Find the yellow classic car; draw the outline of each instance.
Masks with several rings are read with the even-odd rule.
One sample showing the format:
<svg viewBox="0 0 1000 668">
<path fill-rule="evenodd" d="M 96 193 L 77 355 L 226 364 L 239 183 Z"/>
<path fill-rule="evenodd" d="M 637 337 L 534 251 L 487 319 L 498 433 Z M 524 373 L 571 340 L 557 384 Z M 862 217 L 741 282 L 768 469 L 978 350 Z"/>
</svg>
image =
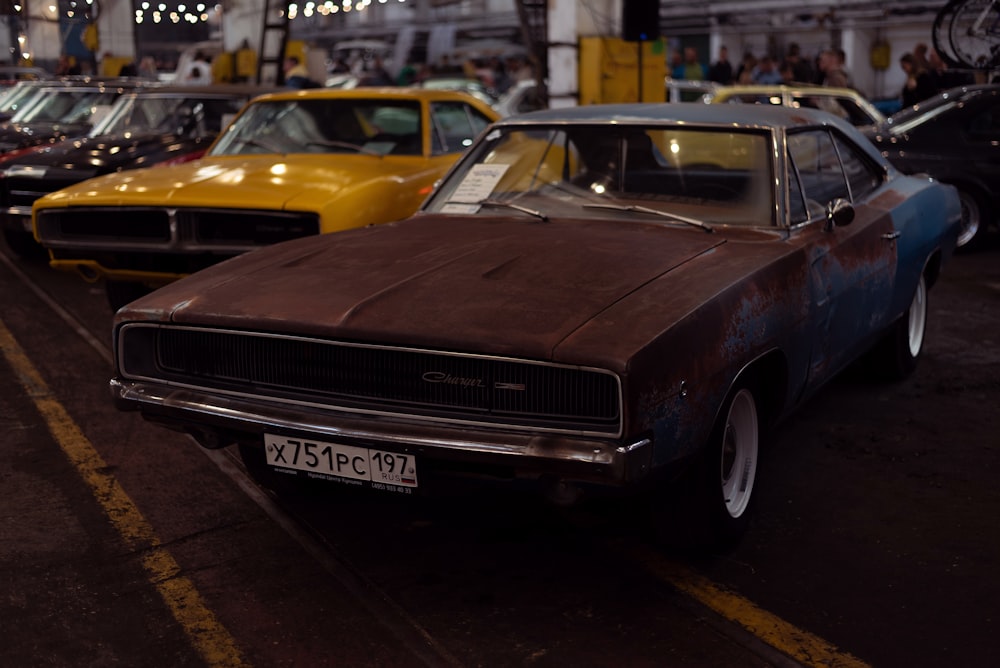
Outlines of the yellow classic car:
<svg viewBox="0 0 1000 668">
<path fill-rule="evenodd" d="M 885 120 L 884 116 L 873 103 L 853 89 L 802 84 L 790 85 L 743 85 L 721 86 L 703 94 L 701 100 L 707 103 L 736 103 L 767 104 L 800 108 L 817 108 L 840 117 L 855 126 L 862 127 L 879 123 Z"/>
<path fill-rule="evenodd" d="M 184 164 L 130 171 L 90 179 L 36 200 L 32 211 L 34 236 L 49 251 L 51 267 L 77 272 L 90 282 L 105 278 L 109 302 L 115 309 L 150 290 L 245 251 L 289 239 L 393 221 L 407 217 L 417 209 L 435 184 L 482 130 L 499 117 L 488 105 L 461 92 L 413 88 L 361 88 L 348 90 L 316 90 L 281 92 L 258 97 L 246 105 L 200 160 Z"/>
</svg>

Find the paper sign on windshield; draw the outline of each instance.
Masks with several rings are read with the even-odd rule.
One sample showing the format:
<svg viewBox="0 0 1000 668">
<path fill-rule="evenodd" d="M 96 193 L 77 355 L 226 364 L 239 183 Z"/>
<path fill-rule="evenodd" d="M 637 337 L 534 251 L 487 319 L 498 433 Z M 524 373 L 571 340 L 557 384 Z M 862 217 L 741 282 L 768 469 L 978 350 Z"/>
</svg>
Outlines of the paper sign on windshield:
<svg viewBox="0 0 1000 668">
<path fill-rule="evenodd" d="M 442 213 L 476 213 L 479 209 L 479 202 L 488 198 L 507 169 L 509 165 L 495 164 L 476 164 L 470 169 L 450 198 L 449 203 L 442 207 Z"/>
</svg>

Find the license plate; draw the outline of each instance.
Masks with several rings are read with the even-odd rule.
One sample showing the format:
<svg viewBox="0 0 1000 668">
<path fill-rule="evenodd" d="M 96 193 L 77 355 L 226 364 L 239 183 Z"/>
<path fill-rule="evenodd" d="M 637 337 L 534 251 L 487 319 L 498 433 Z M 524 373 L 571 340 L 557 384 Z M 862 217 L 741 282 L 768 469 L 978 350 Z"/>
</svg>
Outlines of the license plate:
<svg viewBox="0 0 1000 668">
<path fill-rule="evenodd" d="M 271 466 L 302 471 L 320 477 L 336 479 L 343 482 L 360 481 L 370 482 L 372 488 L 393 491 L 397 488 L 414 488 L 418 487 L 415 456 L 311 439 L 269 434 L 265 434 L 264 440 L 266 461 Z"/>
</svg>

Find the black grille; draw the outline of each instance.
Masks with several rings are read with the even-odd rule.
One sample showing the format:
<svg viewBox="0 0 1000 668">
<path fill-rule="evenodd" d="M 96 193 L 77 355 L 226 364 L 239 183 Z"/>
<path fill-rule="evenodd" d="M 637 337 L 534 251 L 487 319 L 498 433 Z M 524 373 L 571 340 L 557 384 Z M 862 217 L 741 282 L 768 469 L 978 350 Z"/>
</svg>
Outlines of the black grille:
<svg viewBox="0 0 1000 668">
<path fill-rule="evenodd" d="M 221 210 L 184 210 L 178 211 L 177 217 L 182 229 L 190 229 L 197 243 L 208 245 L 216 244 L 235 245 L 268 245 L 291 239 L 318 233 L 318 225 L 315 216 L 303 217 L 297 214 L 267 213 L 219 209 Z"/>
<path fill-rule="evenodd" d="M 246 250 L 319 233 L 319 217 L 314 213 L 227 209 L 185 209 L 169 210 L 165 208 L 70 207 L 41 210 L 38 215 L 38 231 L 43 241 L 57 247 L 73 248 L 78 244 L 91 249 L 106 248 L 120 249 L 124 247 L 175 252 L 225 251 L 229 252 Z"/>
<path fill-rule="evenodd" d="M 54 209 L 41 211 L 38 215 L 38 229 L 44 241 L 82 242 L 96 242 L 104 240 L 116 243 L 129 242 L 160 244 L 169 244 L 171 239 L 168 211 L 161 209 L 109 209 L 82 207 L 78 209 Z"/>
<path fill-rule="evenodd" d="M 136 241 L 162 243 L 170 243 L 170 221 L 166 211 L 160 210 L 138 212 L 92 209 L 85 209 L 61 211 L 57 214 L 41 214 L 40 218 L 43 222 L 46 230 L 57 233 L 58 238 L 66 241 L 75 240 L 112 239 L 117 242 L 124 241 Z M 51 224 L 54 216 L 56 225 Z"/>
<path fill-rule="evenodd" d="M 132 360 L 138 348 L 155 348 L 156 368 L 143 371 L 162 379 L 218 389 L 368 410 L 553 429 L 595 431 L 611 435 L 618 434 L 621 410 L 617 377 L 608 372 L 518 360 L 396 348 L 352 345 L 329 341 L 212 330 L 134 327 L 126 331 L 122 346 Z M 126 360 L 125 374 L 136 372 Z"/>
</svg>

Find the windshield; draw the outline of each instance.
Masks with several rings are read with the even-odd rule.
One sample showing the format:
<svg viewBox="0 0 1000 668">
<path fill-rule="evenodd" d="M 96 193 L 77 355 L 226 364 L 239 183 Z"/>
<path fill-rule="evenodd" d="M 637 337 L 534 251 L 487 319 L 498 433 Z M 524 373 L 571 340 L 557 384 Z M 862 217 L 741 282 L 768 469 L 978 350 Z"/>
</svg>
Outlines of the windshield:
<svg viewBox="0 0 1000 668">
<path fill-rule="evenodd" d="M 672 220 L 690 223 L 774 226 L 774 185 L 769 132 L 758 130 L 601 124 L 597 125 L 517 126 L 493 128 L 461 161 L 428 201 L 423 210 L 446 213 L 494 215 L 526 210 L 539 219 L 558 216 Z"/>
<path fill-rule="evenodd" d="M 193 138 L 217 135 L 227 125 L 246 102 L 248 97 L 231 98 L 193 95 L 176 95 L 139 94 L 121 97 L 108 116 L 90 132 L 91 136 L 113 135 L 124 136 L 132 134 L 173 134 Z"/>
<path fill-rule="evenodd" d="M 47 122 L 56 123 L 80 123 L 84 122 L 95 123 L 107 114 L 115 100 L 120 94 L 117 89 L 109 89 L 105 90 L 60 88 L 61 89 L 49 89 L 35 103 L 25 107 L 11 118 L 13 123 Z"/>
<path fill-rule="evenodd" d="M 49 89 L 42 88 L 34 84 L 26 83 L 22 83 L 9 88 L 0 95 L 0 113 L 8 115 L 13 115 L 38 99 Z"/>
<path fill-rule="evenodd" d="M 256 102 L 240 115 L 210 151 L 211 156 L 256 153 L 355 153 L 378 155 L 423 155 L 421 108 L 418 101 L 404 100 L 312 98 Z"/>
</svg>

